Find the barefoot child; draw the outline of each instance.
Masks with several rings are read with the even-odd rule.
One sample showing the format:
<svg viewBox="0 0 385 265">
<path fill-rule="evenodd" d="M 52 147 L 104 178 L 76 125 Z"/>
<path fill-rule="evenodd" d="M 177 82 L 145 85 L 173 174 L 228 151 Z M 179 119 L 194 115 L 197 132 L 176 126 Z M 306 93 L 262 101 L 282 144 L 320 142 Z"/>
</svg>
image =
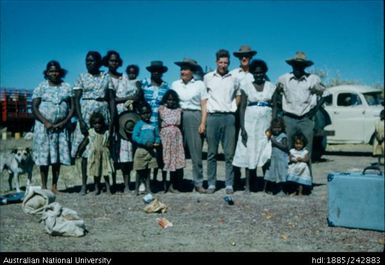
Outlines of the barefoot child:
<svg viewBox="0 0 385 265">
<path fill-rule="evenodd" d="M 268 184 L 276 183 L 278 187 L 278 191 L 280 194 L 283 193 L 283 186 L 286 181 L 288 170 L 288 140 L 286 135 L 285 130 L 284 122 L 282 118 L 276 118 L 272 120 L 270 130 L 272 134 L 270 138 L 272 145 L 272 153 L 270 161 L 268 168 L 264 177 L 265 180 L 264 191 L 268 193 L 270 192 L 269 186 L 272 187 Z"/>
<path fill-rule="evenodd" d="M 88 137 L 85 137 L 79 146 L 77 153 L 77 156 L 84 151 L 85 147 L 88 149 L 87 170 L 88 174 L 94 176 L 95 188 L 95 195 L 99 195 L 101 191 L 100 186 L 101 176 L 103 176 L 105 180 L 106 188 L 107 193 L 111 194 L 109 179 L 112 174 L 114 170 L 113 163 L 110 153 L 109 149 L 110 137 L 107 124 L 105 122 L 104 116 L 99 112 L 93 112 L 90 118 L 90 125 L 91 127 L 88 132 Z"/>
<path fill-rule="evenodd" d="M 309 152 L 303 147 L 306 146 L 307 140 L 302 133 L 298 132 L 293 137 L 294 148 L 290 149 L 289 154 L 289 159 L 288 176 L 287 181 L 292 181 L 298 184 L 298 190 L 295 192 L 299 195 L 303 195 L 304 187 L 312 187 L 312 182 L 308 163 L 309 161 Z"/>
<path fill-rule="evenodd" d="M 163 154 L 163 161 L 164 165 L 163 170 L 170 172 L 170 185 L 168 190 L 171 192 L 178 192 L 177 183 L 180 183 L 182 175 L 182 169 L 186 166 L 182 134 L 180 129 L 182 110 L 179 105 L 179 98 L 177 93 L 173 90 L 168 90 L 165 94 L 161 101 L 159 109 L 159 122 L 161 127 L 160 132 Z M 163 179 L 165 187 L 165 192 L 167 192 L 166 179 Z"/>
<path fill-rule="evenodd" d="M 139 107 L 139 114 L 141 119 L 135 125 L 132 136 L 132 140 L 137 146 L 134 157 L 134 162 L 133 167 L 137 172 L 135 188 L 136 195 L 139 195 L 139 186 L 143 181 L 145 184 L 145 193 L 151 192 L 150 187 L 150 170 L 158 167 L 156 156 L 156 149 L 160 144 L 159 127 L 153 125 L 150 120 L 151 116 L 151 106 L 146 102 Z"/>
</svg>

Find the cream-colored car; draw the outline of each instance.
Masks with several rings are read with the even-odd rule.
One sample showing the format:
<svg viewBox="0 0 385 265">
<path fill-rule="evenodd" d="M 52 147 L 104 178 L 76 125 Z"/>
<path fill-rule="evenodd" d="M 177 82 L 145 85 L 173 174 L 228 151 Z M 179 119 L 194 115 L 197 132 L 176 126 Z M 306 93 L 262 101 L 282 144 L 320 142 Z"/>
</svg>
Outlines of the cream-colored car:
<svg viewBox="0 0 385 265">
<path fill-rule="evenodd" d="M 325 127 L 328 144 L 355 143 L 370 143 L 374 133 L 374 127 L 375 123 L 379 118 L 379 114 L 384 107 L 383 104 L 383 90 L 373 88 L 368 86 L 354 85 L 341 85 L 339 86 L 331 87 L 326 90 L 331 94 L 326 97 L 325 105 L 325 109 L 328 113 L 331 119 L 331 124 Z"/>
</svg>

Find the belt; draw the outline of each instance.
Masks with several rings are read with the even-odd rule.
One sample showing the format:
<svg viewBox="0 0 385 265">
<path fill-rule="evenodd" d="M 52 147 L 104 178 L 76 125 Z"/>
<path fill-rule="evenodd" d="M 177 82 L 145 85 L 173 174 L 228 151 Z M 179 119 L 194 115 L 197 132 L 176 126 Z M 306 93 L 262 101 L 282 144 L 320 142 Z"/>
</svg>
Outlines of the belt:
<svg viewBox="0 0 385 265">
<path fill-rule="evenodd" d="M 308 113 L 305 114 L 300 116 L 290 113 L 286 112 L 285 111 L 283 115 L 291 118 L 299 120 L 305 118 L 307 118 Z"/>
<path fill-rule="evenodd" d="M 271 103 L 263 101 L 255 101 L 257 102 L 252 102 L 248 103 L 248 106 L 256 106 L 267 107 L 271 107 Z"/>
<path fill-rule="evenodd" d="M 233 115 L 236 113 L 232 112 L 212 112 L 207 114 L 212 115 L 228 115 L 229 114 Z"/>
<path fill-rule="evenodd" d="M 199 112 L 202 110 L 188 109 L 183 109 L 183 111 L 190 111 L 195 112 L 199 111 Z"/>
</svg>

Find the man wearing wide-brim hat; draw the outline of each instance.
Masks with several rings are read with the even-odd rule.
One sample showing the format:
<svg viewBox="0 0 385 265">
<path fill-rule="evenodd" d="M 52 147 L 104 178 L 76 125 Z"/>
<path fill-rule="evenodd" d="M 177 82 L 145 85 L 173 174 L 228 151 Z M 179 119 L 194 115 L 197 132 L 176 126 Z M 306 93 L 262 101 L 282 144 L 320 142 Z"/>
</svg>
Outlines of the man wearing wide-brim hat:
<svg viewBox="0 0 385 265">
<path fill-rule="evenodd" d="M 200 193 L 205 193 L 206 191 L 203 187 L 202 146 L 203 148 L 203 135 L 206 129 L 207 109 L 207 100 L 208 96 L 206 88 L 204 84 L 201 80 L 195 80 L 193 77 L 193 73 L 199 68 L 199 64 L 194 60 L 189 58 L 185 58 L 181 61 L 174 62 L 176 65 L 180 66 L 180 78 L 172 83 L 171 88 L 176 91 L 180 99 L 180 104 L 183 111 L 182 114 L 183 138 L 189 150 L 192 162 L 193 178 L 195 190 Z"/>
<path fill-rule="evenodd" d="M 234 56 L 238 58 L 240 62 L 240 66 L 239 67 L 234 69 L 230 72 L 231 74 L 236 76 L 239 80 L 240 81 L 244 78 L 251 80 L 249 81 L 253 81 L 253 77 L 249 72 L 249 65 L 251 60 L 257 53 L 256 51 L 252 50 L 250 46 L 248 45 L 241 45 L 241 46 L 238 51 L 234 52 L 233 53 Z"/>
<path fill-rule="evenodd" d="M 151 76 L 143 80 L 141 85 L 143 94 L 145 101 L 149 103 L 151 107 L 152 111 L 151 118 L 150 120 L 153 125 L 158 126 L 158 110 L 162 99 L 164 95 L 169 89 L 168 83 L 162 80 L 163 74 L 168 71 L 168 67 L 165 66 L 162 61 L 158 60 L 154 60 L 156 61 L 151 61 L 150 65 L 145 68 L 150 72 Z M 157 151 L 157 160 L 159 168 L 163 168 L 163 160 L 161 156 L 162 150 L 159 148 Z M 154 178 L 156 178 L 157 172 L 157 168 L 154 171 Z M 163 178 L 165 178 L 168 172 L 164 172 Z"/>
<path fill-rule="evenodd" d="M 306 54 L 302 51 L 299 51 L 291 58 L 284 61 L 292 67 L 292 72 L 280 76 L 277 85 L 277 95 L 274 99 L 274 104 L 273 117 L 277 115 L 277 106 L 278 100 L 277 96 L 282 96 L 282 104 L 283 118 L 285 123 L 288 140 L 289 148 L 293 148 L 293 136 L 297 131 L 301 131 L 307 139 L 307 144 L 305 147 L 309 152 L 309 157 L 311 157 L 314 131 L 314 122 L 313 118 L 317 110 L 322 104 L 324 100 L 323 96 L 325 88 L 322 84 L 319 76 L 305 72 L 305 68 L 313 65 L 313 62 L 307 58 Z"/>
</svg>

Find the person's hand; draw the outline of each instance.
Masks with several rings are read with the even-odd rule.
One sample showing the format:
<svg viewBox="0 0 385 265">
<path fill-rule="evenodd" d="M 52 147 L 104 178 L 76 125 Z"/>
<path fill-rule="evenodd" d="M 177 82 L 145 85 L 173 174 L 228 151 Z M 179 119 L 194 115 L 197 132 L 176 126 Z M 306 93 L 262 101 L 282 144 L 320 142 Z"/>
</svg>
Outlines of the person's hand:
<svg viewBox="0 0 385 265">
<path fill-rule="evenodd" d="M 241 129 L 241 133 L 242 143 L 243 143 L 245 147 L 247 147 L 247 143 L 248 137 L 247 133 L 245 129 Z"/>
<path fill-rule="evenodd" d="M 198 130 L 199 134 L 204 134 L 206 129 L 206 128 L 205 124 L 201 123 L 199 126 Z"/>
<path fill-rule="evenodd" d="M 53 124 L 50 122 L 46 120 L 45 122 L 44 120 L 44 127 L 49 130 L 53 128 Z"/>
<path fill-rule="evenodd" d="M 272 136 L 272 131 L 269 129 L 265 131 L 265 133 L 266 137 L 270 140 Z"/>
</svg>

